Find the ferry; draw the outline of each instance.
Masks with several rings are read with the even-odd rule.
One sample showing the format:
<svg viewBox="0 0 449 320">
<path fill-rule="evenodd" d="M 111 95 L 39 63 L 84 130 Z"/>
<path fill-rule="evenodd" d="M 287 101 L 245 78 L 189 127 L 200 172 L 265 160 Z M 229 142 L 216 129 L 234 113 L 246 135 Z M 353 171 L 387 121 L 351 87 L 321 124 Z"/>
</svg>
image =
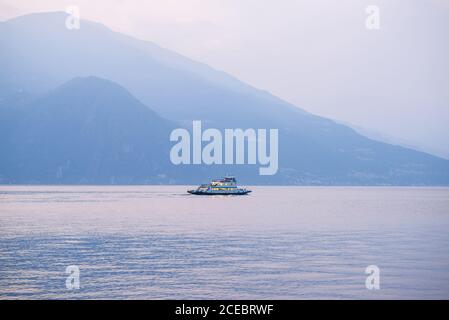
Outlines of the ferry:
<svg viewBox="0 0 449 320">
<path fill-rule="evenodd" d="M 190 190 L 186 191 L 191 194 L 198 195 L 244 195 L 248 194 L 252 191 L 247 189 L 237 187 L 237 183 L 235 177 L 231 176 L 227 176 L 221 179 L 212 180 L 209 184 L 200 185 L 197 189 Z"/>
</svg>

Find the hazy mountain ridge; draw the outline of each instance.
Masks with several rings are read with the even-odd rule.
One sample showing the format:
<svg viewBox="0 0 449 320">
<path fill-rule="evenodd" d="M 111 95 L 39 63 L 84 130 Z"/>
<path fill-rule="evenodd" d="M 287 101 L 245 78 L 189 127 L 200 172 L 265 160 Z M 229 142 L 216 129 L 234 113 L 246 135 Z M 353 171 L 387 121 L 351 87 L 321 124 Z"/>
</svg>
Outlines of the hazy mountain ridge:
<svg viewBox="0 0 449 320">
<path fill-rule="evenodd" d="M 168 158 L 168 146 L 165 142 L 170 131 L 174 128 L 175 124 L 162 118 L 129 94 L 126 90 L 111 82 L 93 77 L 87 78 L 76 78 L 27 104 L 16 106 L 2 106 L 2 110 L 9 110 L 17 115 L 9 118 L 13 124 L 2 138 L 2 171 L 3 182 L 18 183 L 134 183 L 158 183 L 158 173 L 163 160 Z"/>
<path fill-rule="evenodd" d="M 21 118 L 9 140 L 3 138 L 0 147 L 7 156 L 1 162 L 0 173 L 4 183 L 194 183 L 200 180 L 232 171 L 248 183 L 283 184 L 365 185 L 370 184 L 425 185 L 449 185 L 449 161 L 423 153 L 371 140 L 358 134 L 351 128 L 303 111 L 265 92 L 251 87 L 226 74 L 162 48 L 150 42 L 138 40 L 113 32 L 101 24 L 81 20 L 81 30 L 66 30 L 64 13 L 45 13 L 23 16 L 0 24 L 0 68 L 5 71 L 0 75 L 0 91 L 2 123 L 11 117 Z M 169 130 L 182 123 L 188 125 L 190 120 L 202 120 L 205 127 L 230 128 L 279 128 L 279 172 L 274 176 L 258 176 L 257 166 L 172 166 L 169 161 Z M 23 91 L 42 96 L 25 107 L 26 112 L 8 114 L 9 99 Z M 33 123 L 43 120 L 48 121 L 45 127 Z M 76 109 L 78 113 L 75 118 L 68 115 Z M 114 125 L 108 128 L 107 121 L 113 121 Z M 74 151 L 81 149 L 82 156 Z M 91 76 L 103 78 L 84 78 Z"/>
</svg>

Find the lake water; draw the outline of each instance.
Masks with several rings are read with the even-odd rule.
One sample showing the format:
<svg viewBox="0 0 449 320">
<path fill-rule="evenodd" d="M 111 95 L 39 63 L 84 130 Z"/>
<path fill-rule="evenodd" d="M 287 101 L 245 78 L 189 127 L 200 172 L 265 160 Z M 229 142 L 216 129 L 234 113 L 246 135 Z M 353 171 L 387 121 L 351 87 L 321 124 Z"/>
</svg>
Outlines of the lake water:
<svg viewBox="0 0 449 320">
<path fill-rule="evenodd" d="M 247 196 L 196 196 L 185 194 L 186 186 L 0 186 L 0 298 L 27 299 L 312 299 L 449 298 L 449 188 L 274 187 L 253 187 L 254 192 Z M 380 271 L 380 290 L 368 290 L 365 286 L 365 267 L 376 264 Z M 80 290 L 66 289 L 66 268 L 74 264 L 80 269 Z"/>
</svg>

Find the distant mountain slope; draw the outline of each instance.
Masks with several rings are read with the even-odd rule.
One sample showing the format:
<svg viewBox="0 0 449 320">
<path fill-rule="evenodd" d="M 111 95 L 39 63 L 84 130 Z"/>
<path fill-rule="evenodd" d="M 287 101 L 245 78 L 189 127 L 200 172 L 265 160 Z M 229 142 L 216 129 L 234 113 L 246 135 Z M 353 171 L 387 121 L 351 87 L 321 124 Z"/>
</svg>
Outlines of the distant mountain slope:
<svg viewBox="0 0 449 320">
<path fill-rule="evenodd" d="M 82 20 L 80 30 L 69 30 L 65 28 L 66 13 L 42 13 L 19 17 L 0 24 L 0 65 L 2 72 L 0 79 L 3 89 L 13 92 L 23 89 L 32 93 L 43 93 L 77 76 L 88 76 L 93 75 L 116 82 L 128 89 L 134 96 L 166 118 L 179 120 L 200 119 L 234 124 L 237 120 L 243 124 L 249 121 L 267 122 L 267 117 L 278 118 L 280 123 L 288 120 L 290 115 L 302 112 L 299 109 L 263 91 L 257 90 L 228 75 L 164 49 L 150 42 L 142 41 L 114 32 L 99 24 Z M 279 114 L 279 106 L 284 107 Z"/>
<path fill-rule="evenodd" d="M 0 107 L 3 116 L 1 121 L 4 131 L 0 138 L 2 154 L 0 162 L 0 172 L 3 182 L 15 183 L 155 183 L 167 180 L 160 177 L 169 166 L 167 138 L 174 124 L 162 118 L 134 98 L 124 89 L 109 81 L 93 77 L 87 78 L 76 78 L 36 100 L 15 105 L 9 104 Z"/>
<path fill-rule="evenodd" d="M 274 96 L 251 87 L 228 75 L 159 47 L 151 42 L 141 41 L 112 31 L 100 24 L 82 20 L 80 30 L 66 30 L 65 25 L 66 14 L 62 13 L 43 13 L 19 17 L 0 24 L 0 98 L 4 101 L 21 91 L 27 91 L 34 95 L 44 93 L 75 77 L 95 76 L 111 80 L 126 88 L 131 94 L 165 118 L 172 120 L 203 120 L 207 126 L 235 128 L 278 128 L 280 142 L 279 171 L 276 176 L 258 177 L 256 166 L 210 167 L 200 168 L 204 176 L 232 172 L 247 178 L 248 182 L 275 184 L 320 184 L 329 185 L 342 184 L 449 185 L 449 161 L 420 152 L 367 139 L 348 127 L 303 111 Z M 48 126 L 35 128 L 33 133 L 23 124 L 23 134 L 31 137 L 51 126 L 67 128 L 53 119 L 71 120 L 62 111 L 50 105 L 57 99 L 59 105 L 74 97 L 64 88 L 59 95 L 50 94 L 51 101 L 41 100 L 38 105 L 43 108 L 49 108 L 47 116 Z M 160 174 L 167 174 L 165 164 L 169 157 L 154 157 L 140 153 L 126 157 L 117 172 L 128 165 L 133 167 L 138 159 L 147 168 L 160 166 Z M 196 168 L 187 167 L 170 168 L 171 176 L 178 182 L 196 181 Z M 132 130 L 133 137 L 138 138 L 140 129 L 143 135 L 149 135 L 143 123 L 132 128 L 122 125 L 119 130 Z M 103 181 L 110 176 L 110 172 L 91 176 L 90 182 Z M 30 175 L 35 175 L 41 166 L 37 165 L 21 174 L 24 179 Z M 84 159 L 86 167 L 98 168 L 98 162 L 95 158 Z M 92 93 L 85 106 L 96 106 L 96 97 Z M 61 146 L 61 154 L 75 152 L 69 148 Z M 163 119 L 153 118 L 147 120 L 152 126 Z M 14 167 L 15 160 L 11 157 L 8 169 Z M 97 135 L 102 133 L 91 131 L 94 142 Z M 101 148 L 101 143 L 97 142 L 90 148 Z M 168 143 L 168 136 L 164 136 L 162 143 Z M 110 131 L 111 139 L 119 139 Z M 102 155 L 114 156 L 106 150 Z M 108 111 L 104 109 L 101 114 L 105 117 Z M 117 121 L 127 119 L 117 116 Z"/>
</svg>

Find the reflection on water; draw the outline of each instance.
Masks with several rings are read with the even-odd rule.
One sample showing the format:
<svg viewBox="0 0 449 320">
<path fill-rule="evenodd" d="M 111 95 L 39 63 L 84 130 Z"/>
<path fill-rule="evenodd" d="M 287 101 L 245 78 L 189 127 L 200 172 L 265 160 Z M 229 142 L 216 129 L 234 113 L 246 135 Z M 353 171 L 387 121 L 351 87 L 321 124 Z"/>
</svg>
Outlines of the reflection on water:
<svg viewBox="0 0 449 320">
<path fill-rule="evenodd" d="M 449 188 L 335 188 L 255 187 L 252 195 L 237 197 L 201 197 L 184 194 L 188 187 L 172 186 L 104 186 L 0 186 L 0 298 L 129 299 L 191 299 L 195 298 L 248 299 L 277 298 L 293 299 L 324 298 L 449 298 Z M 365 289 L 365 267 L 373 264 L 380 267 L 381 290 Z M 81 289 L 67 291 L 65 269 L 69 265 L 79 265 Z"/>
</svg>

